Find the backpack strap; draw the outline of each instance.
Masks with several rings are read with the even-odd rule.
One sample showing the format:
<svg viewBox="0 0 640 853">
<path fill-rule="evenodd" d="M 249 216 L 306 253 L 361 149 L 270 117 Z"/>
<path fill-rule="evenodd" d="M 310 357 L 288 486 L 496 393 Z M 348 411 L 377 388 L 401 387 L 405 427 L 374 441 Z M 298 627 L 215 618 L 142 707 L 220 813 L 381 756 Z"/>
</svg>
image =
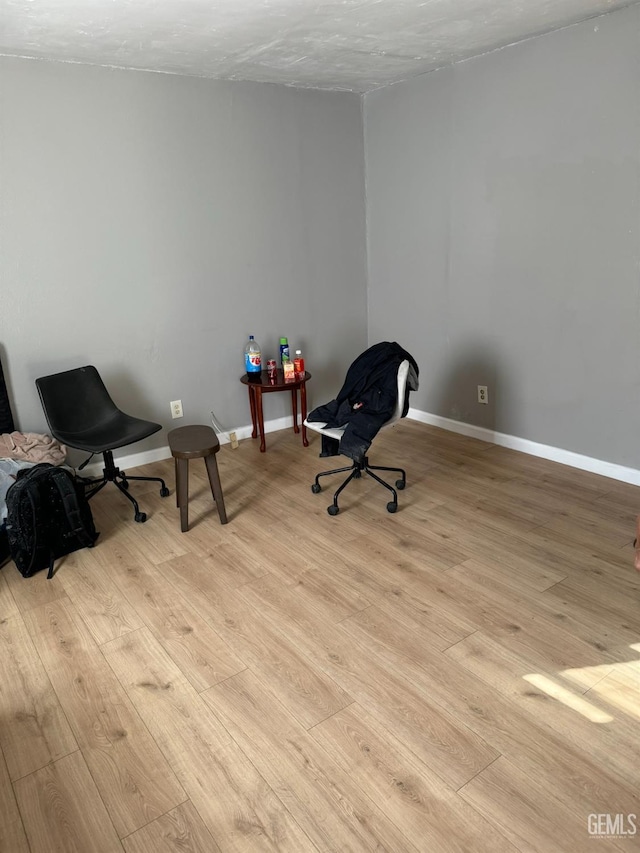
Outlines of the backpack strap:
<svg viewBox="0 0 640 853">
<path fill-rule="evenodd" d="M 22 478 L 24 482 L 24 490 L 28 497 L 32 512 L 32 527 L 34 534 L 33 548 L 28 572 L 31 574 L 37 553 L 38 541 L 38 530 L 37 519 L 42 506 L 40 491 L 38 488 L 30 488 L 30 484 L 42 477 L 49 475 L 49 471 L 52 466 L 48 463 L 39 463 L 32 468 L 18 473 L 22 474 Z M 48 566 L 47 579 L 51 579 L 53 576 L 55 557 L 53 549 L 49 548 L 49 562 Z"/>
<path fill-rule="evenodd" d="M 24 493 L 28 499 L 32 515 L 33 545 L 31 552 L 31 557 L 26 576 L 31 576 L 35 560 L 37 554 L 38 538 L 37 534 L 38 530 L 37 519 L 41 505 L 40 495 L 38 489 L 33 489 L 28 487 L 28 483 L 25 481 Z M 48 578 L 52 577 L 53 558 L 51 553 Z"/>
<path fill-rule="evenodd" d="M 90 547 L 94 544 L 94 540 L 86 530 L 80 510 L 75 489 L 71 482 L 71 475 L 67 472 L 56 467 L 50 474 L 62 498 L 64 510 L 70 527 L 70 531 L 76 536 L 81 544 L 85 547 Z"/>
</svg>

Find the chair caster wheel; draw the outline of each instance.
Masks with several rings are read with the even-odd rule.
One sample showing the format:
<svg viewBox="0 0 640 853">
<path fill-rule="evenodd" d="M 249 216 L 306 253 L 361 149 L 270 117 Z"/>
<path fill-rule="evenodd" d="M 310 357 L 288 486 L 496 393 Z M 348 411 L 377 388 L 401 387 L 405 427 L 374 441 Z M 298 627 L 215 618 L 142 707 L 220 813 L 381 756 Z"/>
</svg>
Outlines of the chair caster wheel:
<svg viewBox="0 0 640 853">
<path fill-rule="evenodd" d="M 395 513 L 397 510 L 397 502 L 389 502 L 386 507 L 388 512 L 391 513 Z"/>
<path fill-rule="evenodd" d="M 135 522 L 142 523 L 146 522 L 147 518 L 147 517 L 146 513 L 142 512 L 136 512 L 134 518 Z"/>
<path fill-rule="evenodd" d="M 128 489 L 129 488 L 129 484 L 127 480 L 125 479 L 124 478 L 121 482 L 121 484 L 124 489 Z"/>
<path fill-rule="evenodd" d="M 338 514 L 339 512 L 339 507 L 335 505 L 331 504 L 327 509 L 327 511 L 329 515 L 334 516 Z"/>
<path fill-rule="evenodd" d="M 404 480 L 400 480 L 400 479 L 395 482 L 395 485 L 396 489 L 400 490 L 404 490 L 404 489 L 406 485 L 406 481 Z"/>
<path fill-rule="evenodd" d="M 160 496 L 164 498 L 165 497 L 169 496 L 170 492 L 170 491 L 168 487 L 162 487 L 160 491 Z"/>
<path fill-rule="evenodd" d="M 311 489 L 314 494 L 318 494 L 321 490 L 321 486 L 319 484 L 315 483 L 311 485 Z"/>
</svg>

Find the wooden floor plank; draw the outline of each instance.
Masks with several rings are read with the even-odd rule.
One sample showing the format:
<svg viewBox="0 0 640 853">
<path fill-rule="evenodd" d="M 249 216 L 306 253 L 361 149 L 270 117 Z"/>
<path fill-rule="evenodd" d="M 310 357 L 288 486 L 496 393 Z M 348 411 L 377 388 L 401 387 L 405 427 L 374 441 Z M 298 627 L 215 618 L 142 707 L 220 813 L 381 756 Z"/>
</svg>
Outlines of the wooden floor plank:
<svg viewBox="0 0 640 853">
<path fill-rule="evenodd" d="M 70 600 L 90 631 L 98 645 L 141 627 L 144 623 L 133 605 L 110 578 L 100 571 L 100 565 L 91 551 L 79 558 L 73 572 L 62 573 L 60 579 Z"/>
<path fill-rule="evenodd" d="M 328 628 L 310 612 L 303 609 L 290 590 L 285 590 L 276 598 L 262 585 L 254 591 L 263 597 L 263 610 L 276 625 L 286 621 L 286 630 L 310 659 L 339 685 L 385 724 L 395 728 L 416 753 L 446 781 L 454 787 L 458 787 L 493 760 L 497 754 L 483 739 L 473 735 L 466 726 L 460 725 L 442 708 L 431 701 L 428 691 L 411 677 L 407 679 L 398 667 L 386 667 L 378 656 L 369 654 L 367 649 L 344 630 L 351 620 Z"/>
<path fill-rule="evenodd" d="M 173 583 L 203 616 L 207 617 L 212 625 L 231 647 L 237 648 L 246 664 L 264 674 L 306 728 L 351 703 L 352 696 L 321 671 L 287 638 L 257 609 L 248 605 L 241 595 L 225 589 L 211 574 L 211 567 L 195 566 L 188 572 L 183 564 L 177 565 L 164 563 L 163 570 L 172 573 Z"/>
<path fill-rule="evenodd" d="M 89 632 L 70 602 L 62 599 L 32 610 L 27 615 L 30 632 L 50 677 L 95 782 L 120 837 L 126 836 L 185 800 L 186 796 L 151 736 L 134 709 Z"/>
<path fill-rule="evenodd" d="M 161 748 L 219 848 L 224 851 L 289 851 L 299 853 L 315 849 L 263 778 L 146 627 L 104 646 L 105 654 Z"/>
<path fill-rule="evenodd" d="M 528 608 L 532 616 L 563 628 L 566 634 L 592 645 L 600 651 L 625 646 L 638 637 L 638 630 L 635 624 L 636 620 L 612 619 L 605 608 L 597 608 L 597 598 L 587 595 L 582 602 L 571 598 L 559 583 L 539 592 L 533 591 L 524 579 L 520 584 L 518 570 L 510 575 L 511 569 L 500 562 L 485 559 L 479 560 L 470 560 L 451 570 L 450 577 L 463 576 L 466 588 L 480 589 L 481 595 L 497 601 L 507 602 L 509 608 L 514 601 L 520 606 Z M 561 653 L 565 644 L 561 643 L 556 650 Z M 497 630 L 509 630 L 508 625 Z"/>
<path fill-rule="evenodd" d="M 345 773 L 286 710 L 271 691 L 267 683 L 248 670 L 204 693 L 203 697 L 233 735 L 275 790 L 299 824 L 322 853 L 334 853 L 338 844 L 341 850 L 417 853 L 423 848 L 415 847 L 399 827 L 384 817 L 376 805 L 352 779 L 350 773 Z"/>
<path fill-rule="evenodd" d="M 7 582 L 10 592 L 19 611 L 23 613 L 34 607 L 57 599 L 66 595 L 64 586 L 61 582 L 59 573 L 67 563 L 74 564 L 74 554 L 65 557 L 56 562 L 56 571 L 52 579 L 47 579 L 47 571 L 41 571 L 29 578 L 24 578 L 17 570 L 13 564 L 9 563 L 2 571 L 3 577 Z"/>
<path fill-rule="evenodd" d="M 164 815 L 158 818 L 123 840 L 125 853 L 220 853 L 221 848 L 217 845 L 191 802 L 187 801 Z"/>
<path fill-rule="evenodd" d="M 194 609 L 187 600 L 161 575 L 146 560 L 129 557 L 112 565 L 112 575 L 117 581 L 129 600 L 143 615 L 143 620 L 169 654 L 178 664 L 197 690 L 202 690 L 244 669 L 246 664 Z"/>
<path fill-rule="evenodd" d="M 12 565 L 0 574 L 0 619 L 4 620 L 9 617 L 18 615 L 19 611 L 14 598 L 12 594 L 6 577 L 8 571 L 13 571 L 14 567 Z"/>
<path fill-rule="evenodd" d="M 608 651 L 607 639 L 598 633 L 597 622 L 593 625 L 589 637 L 583 640 L 575 637 L 567 630 L 561 620 L 552 620 L 537 604 L 547 593 L 532 597 L 525 594 L 521 596 L 503 594 L 494 583 L 489 590 L 475 571 L 475 565 L 472 560 L 462 566 L 457 567 L 438 580 L 438 587 L 451 599 L 455 598 L 468 616 L 475 619 L 476 625 L 489 633 L 501 635 L 506 633 L 514 635 L 519 643 L 528 644 L 544 653 L 548 659 L 557 662 L 557 666 L 595 666 L 615 659 L 615 653 Z M 423 579 L 420 586 L 425 587 L 427 582 Z M 555 591 L 560 584 L 551 588 Z"/>
<path fill-rule="evenodd" d="M 604 803 L 626 802 L 632 805 L 638 801 L 632 780 L 636 777 L 634 741 L 637 729 L 619 718 L 610 725 L 598 725 L 597 720 L 605 722 L 603 714 L 586 716 L 580 702 L 567 702 L 567 696 L 552 688 L 563 678 L 546 676 L 537 672 L 534 665 L 513 655 L 511 637 L 505 636 L 505 653 L 490 660 L 486 650 L 476 666 L 466 666 L 468 659 L 459 660 L 451 653 L 458 647 L 465 647 L 477 634 L 467 638 L 443 653 L 422 646 L 380 618 L 369 619 L 366 611 L 344 621 L 343 626 L 357 640 L 367 639 L 370 650 L 386 659 L 395 670 L 402 671 L 416 684 L 428 689 L 433 700 L 456 718 L 518 764 L 529 768 L 535 777 L 548 771 L 551 777 L 564 779 L 578 801 L 586 791 Z M 572 684 L 571 672 L 565 672 L 564 684 L 568 692 Z M 530 674 L 543 675 L 547 680 L 524 681 Z M 589 751 L 583 754 L 581 745 L 589 742 Z M 509 667 L 511 657 L 515 662 Z"/>
<path fill-rule="evenodd" d="M 77 751 L 20 780 L 14 785 L 32 853 L 50 853 L 54 851 L 76 851 L 86 853 L 122 853 L 122 846 L 81 754 Z"/>
<path fill-rule="evenodd" d="M 594 841 L 590 838 L 588 818 L 589 812 L 578 814 L 558 797 L 553 789 L 540 784 L 505 758 L 501 757 L 467 784 L 459 793 L 462 798 L 492 821 L 497 829 L 507 835 L 516 847 L 522 850 L 550 853 L 561 853 L 575 849 L 587 850 Z M 597 838 L 598 850 L 617 851 L 626 849 L 623 845 L 604 838 Z"/>
<path fill-rule="evenodd" d="M 29 848 L 20 813 L 17 804 L 13 788 L 3 755 L 0 751 L 0 850 L 9 853 L 29 853 Z"/>
<path fill-rule="evenodd" d="M 472 808 L 463 808 L 456 792 L 447 786 L 409 751 L 396 737 L 356 703 L 312 728 L 311 732 L 326 751 L 358 784 L 391 820 L 401 828 L 418 850 L 432 849 L 444 853 L 463 851 L 495 853 L 517 849 Z"/>
<path fill-rule="evenodd" d="M 76 750 L 78 746 L 63 710 L 51 684 L 50 679 L 34 647 L 30 633 L 21 616 L 13 616 L 0 621 L 0 697 L 2 705 L 2 723 L 0 727 L 0 745 L 4 753 L 10 777 L 14 781 Z"/>
<path fill-rule="evenodd" d="M 633 723 L 634 731 L 640 719 L 640 680 L 638 674 L 640 659 L 637 658 L 631 661 L 623 662 L 594 684 L 585 694 L 585 698 L 589 700 L 597 700 L 617 716 L 624 715 Z"/>
</svg>

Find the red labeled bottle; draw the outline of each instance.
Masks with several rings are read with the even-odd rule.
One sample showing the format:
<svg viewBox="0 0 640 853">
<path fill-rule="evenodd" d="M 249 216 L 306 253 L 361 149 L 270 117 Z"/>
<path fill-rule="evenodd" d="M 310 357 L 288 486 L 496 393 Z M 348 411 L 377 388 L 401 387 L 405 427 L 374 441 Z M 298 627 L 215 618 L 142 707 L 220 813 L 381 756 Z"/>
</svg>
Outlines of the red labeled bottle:
<svg viewBox="0 0 640 853">
<path fill-rule="evenodd" d="M 295 350 L 294 368 L 296 379 L 304 378 L 305 374 L 305 365 L 301 350 Z"/>
</svg>

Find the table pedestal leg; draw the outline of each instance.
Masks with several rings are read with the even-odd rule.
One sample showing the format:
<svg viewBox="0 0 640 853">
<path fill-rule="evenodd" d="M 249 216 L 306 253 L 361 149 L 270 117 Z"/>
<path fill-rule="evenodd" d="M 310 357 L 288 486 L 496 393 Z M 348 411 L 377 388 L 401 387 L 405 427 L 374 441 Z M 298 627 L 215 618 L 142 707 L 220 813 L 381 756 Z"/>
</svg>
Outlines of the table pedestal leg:
<svg viewBox="0 0 640 853">
<path fill-rule="evenodd" d="M 256 406 L 256 400 L 255 389 L 250 385 L 248 385 L 248 389 L 250 408 L 252 424 L 252 432 L 251 436 L 254 440 L 257 436 L 257 429 Z"/>
<path fill-rule="evenodd" d="M 257 414 L 258 428 L 260 436 L 260 451 L 265 452 L 266 448 L 264 423 L 262 399 L 262 389 L 258 387 L 254 389 L 256 413 Z"/>
<path fill-rule="evenodd" d="M 295 434 L 299 432 L 297 413 L 297 389 L 294 388 L 291 390 L 292 402 L 293 427 Z"/>
<path fill-rule="evenodd" d="M 306 383 L 302 383 L 300 387 L 301 411 L 302 434 L 303 446 L 308 448 L 309 444 L 307 438 L 305 422 L 307 415 L 306 387 Z"/>
</svg>

